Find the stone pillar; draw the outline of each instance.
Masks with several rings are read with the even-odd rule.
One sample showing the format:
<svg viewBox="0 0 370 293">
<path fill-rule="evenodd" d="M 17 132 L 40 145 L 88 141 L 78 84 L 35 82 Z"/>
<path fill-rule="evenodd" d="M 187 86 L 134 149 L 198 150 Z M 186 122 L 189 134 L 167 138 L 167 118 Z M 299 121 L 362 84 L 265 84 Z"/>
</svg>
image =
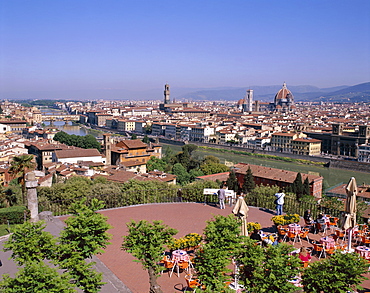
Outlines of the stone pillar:
<svg viewBox="0 0 370 293">
<path fill-rule="evenodd" d="M 28 172 L 26 175 L 25 185 L 27 190 L 27 198 L 28 208 L 30 211 L 30 222 L 36 222 L 39 220 L 38 211 L 38 204 L 37 191 L 36 189 L 38 185 L 38 182 L 35 176 L 35 174 L 33 170 L 32 172 Z"/>
</svg>

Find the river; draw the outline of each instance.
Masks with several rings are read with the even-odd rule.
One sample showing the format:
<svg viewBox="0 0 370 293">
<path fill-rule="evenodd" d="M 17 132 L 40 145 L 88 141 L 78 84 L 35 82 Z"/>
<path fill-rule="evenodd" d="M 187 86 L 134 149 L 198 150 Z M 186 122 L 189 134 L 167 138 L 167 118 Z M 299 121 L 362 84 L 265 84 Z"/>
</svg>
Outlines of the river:
<svg viewBox="0 0 370 293">
<path fill-rule="evenodd" d="M 209 150 L 197 150 L 193 155 L 203 158 L 208 155 L 212 155 L 219 158 L 220 162 L 230 166 L 236 163 L 247 163 L 292 171 L 317 175 L 322 176 L 324 179 L 323 189 L 342 183 L 348 183 L 351 177 L 355 177 L 357 181 L 358 185 L 366 184 L 370 184 L 370 174 L 368 173 L 352 171 L 341 169 L 329 168 L 311 165 L 305 165 L 292 162 L 287 162 L 263 159 L 229 153 L 213 152 Z M 176 152 L 181 151 L 181 146 L 171 145 L 162 143 L 164 153 L 167 146 Z"/>
<path fill-rule="evenodd" d="M 54 121 L 53 124 L 54 126 L 62 131 L 66 132 L 66 133 L 71 135 L 73 134 L 81 136 L 86 136 L 84 135 L 90 134 L 97 138 L 102 138 L 102 136 L 101 132 L 100 132 L 76 125 L 72 125 L 72 122 L 56 121 Z M 50 122 L 46 121 L 43 123 L 47 126 L 50 126 Z"/>
</svg>

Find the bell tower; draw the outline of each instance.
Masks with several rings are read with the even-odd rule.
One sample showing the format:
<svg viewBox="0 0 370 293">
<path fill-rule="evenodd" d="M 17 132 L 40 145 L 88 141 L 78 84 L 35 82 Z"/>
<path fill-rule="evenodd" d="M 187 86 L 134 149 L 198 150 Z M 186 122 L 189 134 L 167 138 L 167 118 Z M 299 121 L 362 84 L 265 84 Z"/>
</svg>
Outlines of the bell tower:
<svg viewBox="0 0 370 293">
<path fill-rule="evenodd" d="M 104 151 L 106 158 L 106 165 L 111 165 L 111 143 L 110 139 L 111 135 L 112 134 L 106 133 L 103 134 L 104 146 Z"/>
<path fill-rule="evenodd" d="M 164 104 L 170 104 L 170 88 L 169 84 L 166 83 L 165 85 L 164 96 Z"/>
</svg>

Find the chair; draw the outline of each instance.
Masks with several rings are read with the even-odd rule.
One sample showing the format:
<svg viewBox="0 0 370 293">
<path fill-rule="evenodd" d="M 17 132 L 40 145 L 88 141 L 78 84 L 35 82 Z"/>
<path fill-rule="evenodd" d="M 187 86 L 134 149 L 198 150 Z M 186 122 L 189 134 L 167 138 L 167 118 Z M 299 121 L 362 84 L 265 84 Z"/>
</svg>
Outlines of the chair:
<svg viewBox="0 0 370 293">
<path fill-rule="evenodd" d="M 301 237 L 300 239 L 299 233 L 296 233 L 289 231 L 287 233 L 287 238 L 292 239 L 293 237 L 293 242 L 294 244 L 298 236 L 299 241 L 301 242 Z"/>
<path fill-rule="evenodd" d="M 168 259 L 168 256 L 167 258 L 163 260 L 164 266 L 170 274 L 171 277 L 173 269 L 174 268 L 175 262 Z"/>
<path fill-rule="evenodd" d="M 183 261 L 179 261 L 177 264 L 177 265 L 179 268 L 179 269 L 184 271 L 184 270 L 188 271 L 189 266 L 189 262 Z"/>
<path fill-rule="evenodd" d="M 338 238 L 338 239 L 342 239 L 342 241 L 344 241 L 345 235 L 345 233 L 340 230 L 337 229 L 336 231 L 335 229 L 335 233 Z"/>
<path fill-rule="evenodd" d="M 370 244 L 370 239 L 365 236 L 361 236 L 361 243 L 366 246 L 369 244 Z"/>
<path fill-rule="evenodd" d="M 305 238 L 306 238 L 307 242 L 309 242 L 309 240 L 308 236 L 309 230 L 306 229 L 304 230 L 298 234 L 300 238 L 300 239 Z"/>
<path fill-rule="evenodd" d="M 325 223 L 316 223 L 316 228 L 318 232 L 318 234 L 321 230 L 323 234 L 321 235 L 325 235 L 326 234 L 327 226 Z"/>
<path fill-rule="evenodd" d="M 332 230 L 335 228 L 333 227 L 338 228 L 337 224 L 339 220 L 339 218 L 335 217 L 330 217 L 329 219 L 329 223 L 331 230 Z"/>
<path fill-rule="evenodd" d="M 320 259 L 322 254 L 324 253 L 325 255 L 325 251 L 324 248 L 322 244 L 314 243 L 313 242 L 314 252 L 320 255 L 317 257 Z"/>
<path fill-rule="evenodd" d="M 184 292 L 190 289 L 195 292 L 196 290 L 196 288 L 203 288 L 202 284 L 199 281 L 199 279 L 192 279 L 192 275 L 190 274 L 189 274 L 185 276 L 185 279 L 187 283 L 187 286 Z"/>
<path fill-rule="evenodd" d="M 307 268 L 309 266 L 309 262 L 307 261 L 302 261 L 303 268 Z"/>
<path fill-rule="evenodd" d="M 335 253 L 335 248 L 324 248 L 325 255 L 331 255 Z"/>
</svg>

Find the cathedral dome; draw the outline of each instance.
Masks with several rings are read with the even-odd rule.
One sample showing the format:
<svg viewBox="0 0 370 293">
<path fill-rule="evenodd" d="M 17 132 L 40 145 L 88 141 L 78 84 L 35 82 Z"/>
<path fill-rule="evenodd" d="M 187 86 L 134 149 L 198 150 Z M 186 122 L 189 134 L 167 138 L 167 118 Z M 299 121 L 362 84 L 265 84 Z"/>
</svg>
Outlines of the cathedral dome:
<svg viewBox="0 0 370 293">
<path fill-rule="evenodd" d="M 287 87 L 285 81 L 283 85 L 283 87 L 276 93 L 274 101 L 275 107 L 279 105 L 283 107 L 283 108 L 288 107 L 294 103 L 294 99 L 293 95 L 289 89 Z"/>
</svg>

